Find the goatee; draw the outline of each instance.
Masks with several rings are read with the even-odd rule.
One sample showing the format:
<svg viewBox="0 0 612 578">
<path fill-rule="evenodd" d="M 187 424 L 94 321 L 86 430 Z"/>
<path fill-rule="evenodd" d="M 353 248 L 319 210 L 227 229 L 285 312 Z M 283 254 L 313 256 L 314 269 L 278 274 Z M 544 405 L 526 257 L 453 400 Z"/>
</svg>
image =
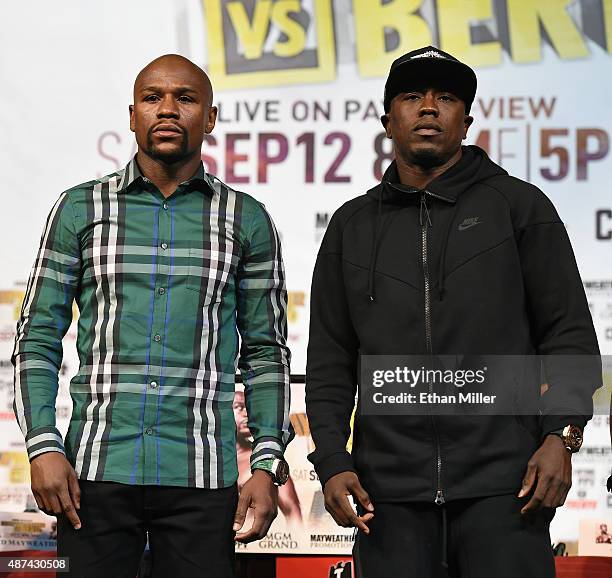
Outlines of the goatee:
<svg viewBox="0 0 612 578">
<path fill-rule="evenodd" d="M 413 152 L 413 162 L 424 169 L 431 169 L 443 165 L 448 159 L 443 155 L 433 149 L 424 149 Z"/>
<path fill-rule="evenodd" d="M 183 159 L 188 156 L 189 150 L 187 134 L 183 128 L 179 129 L 181 130 L 180 148 L 167 152 L 159 149 L 159 147 L 153 142 L 153 127 L 151 127 L 147 134 L 147 155 L 152 158 L 160 161 L 166 164 L 173 164 Z"/>
</svg>

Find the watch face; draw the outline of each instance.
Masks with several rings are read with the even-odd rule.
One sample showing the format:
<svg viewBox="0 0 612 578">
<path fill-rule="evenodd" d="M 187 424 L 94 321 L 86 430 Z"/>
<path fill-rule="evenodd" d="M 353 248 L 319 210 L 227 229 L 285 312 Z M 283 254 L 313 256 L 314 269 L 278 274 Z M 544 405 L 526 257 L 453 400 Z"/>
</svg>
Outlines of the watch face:
<svg viewBox="0 0 612 578">
<path fill-rule="evenodd" d="M 289 477 L 289 468 L 288 463 L 284 460 L 279 460 L 275 474 L 276 480 L 279 485 L 282 485 L 286 483 Z"/>
<path fill-rule="evenodd" d="M 578 451 L 581 446 L 583 441 L 583 437 L 581 429 L 575 426 L 567 426 L 565 434 L 565 438 L 566 442 L 572 451 Z"/>
</svg>

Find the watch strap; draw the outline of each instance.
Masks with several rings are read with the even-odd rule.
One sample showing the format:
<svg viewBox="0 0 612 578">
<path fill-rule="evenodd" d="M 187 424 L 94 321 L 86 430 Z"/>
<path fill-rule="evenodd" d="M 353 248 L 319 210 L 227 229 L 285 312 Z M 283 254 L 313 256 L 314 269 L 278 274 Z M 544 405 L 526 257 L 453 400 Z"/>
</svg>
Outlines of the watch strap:
<svg viewBox="0 0 612 578">
<path fill-rule="evenodd" d="M 267 459 L 263 459 L 256 462 L 252 465 L 251 470 L 253 471 L 257 469 L 261 469 L 269 472 L 272 473 L 273 464 L 274 460 L 271 458 L 265 458 Z"/>
<path fill-rule="evenodd" d="M 280 486 L 287 482 L 289 468 L 287 463 L 284 459 L 276 458 L 270 459 L 266 458 L 255 462 L 251 467 L 252 472 L 258 469 L 265 471 L 271 476 L 275 485 Z"/>
</svg>

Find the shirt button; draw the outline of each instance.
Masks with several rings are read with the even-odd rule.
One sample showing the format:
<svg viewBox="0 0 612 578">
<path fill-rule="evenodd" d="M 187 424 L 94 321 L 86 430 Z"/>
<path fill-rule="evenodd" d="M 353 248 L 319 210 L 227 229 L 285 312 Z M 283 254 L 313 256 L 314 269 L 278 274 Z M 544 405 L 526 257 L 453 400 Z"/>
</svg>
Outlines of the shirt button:
<svg viewBox="0 0 612 578">
<path fill-rule="evenodd" d="M 164 295 L 166 291 L 164 287 L 160 287 L 158 290 L 158 292 L 160 295 Z"/>
<path fill-rule="evenodd" d="M 162 250 L 166 250 L 168 247 L 169 246 L 165 243 L 161 243 L 161 248 Z"/>
<path fill-rule="evenodd" d="M 158 385 L 156 381 L 151 381 L 150 383 L 150 387 L 153 389 L 157 388 Z"/>
<path fill-rule="evenodd" d="M 166 210 L 168 209 L 168 205 L 165 201 L 163 204 L 163 209 Z"/>
<path fill-rule="evenodd" d="M 150 427 L 146 429 L 145 432 L 148 435 L 152 435 L 153 433 L 153 428 Z"/>
<path fill-rule="evenodd" d="M 154 339 L 156 342 L 160 342 L 161 340 L 161 336 L 159 334 L 155 334 Z"/>
</svg>

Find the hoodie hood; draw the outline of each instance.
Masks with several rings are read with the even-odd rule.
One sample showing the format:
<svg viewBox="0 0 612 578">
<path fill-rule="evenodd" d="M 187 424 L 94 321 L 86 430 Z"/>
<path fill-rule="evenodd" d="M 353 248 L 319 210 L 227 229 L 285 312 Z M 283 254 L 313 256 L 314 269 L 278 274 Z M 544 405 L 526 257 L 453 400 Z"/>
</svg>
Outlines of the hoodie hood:
<svg viewBox="0 0 612 578">
<path fill-rule="evenodd" d="M 454 203 L 461 194 L 475 184 L 495 176 L 508 174 L 504 169 L 492 161 L 483 149 L 474 145 L 462 146 L 462 155 L 459 161 L 442 174 L 430 182 L 426 187 L 428 192 L 432 193 L 439 198 Z M 384 173 L 381 183 L 369 190 L 367 195 L 382 203 L 402 204 L 406 202 L 406 193 L 416 193 L 419 189 L 400 184 L 397 167 L 395 159 Z"/>
</svg>

